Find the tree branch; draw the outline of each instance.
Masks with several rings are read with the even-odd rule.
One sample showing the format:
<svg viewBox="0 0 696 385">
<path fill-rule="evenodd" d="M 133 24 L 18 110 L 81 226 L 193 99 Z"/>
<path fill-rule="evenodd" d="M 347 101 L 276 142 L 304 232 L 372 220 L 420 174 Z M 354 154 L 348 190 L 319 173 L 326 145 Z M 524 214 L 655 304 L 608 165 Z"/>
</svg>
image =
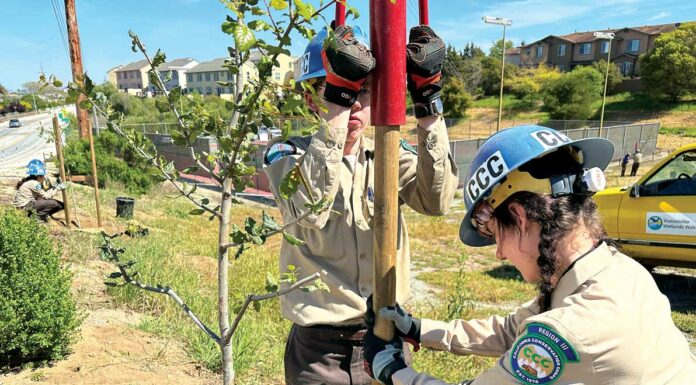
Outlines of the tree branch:
<svg viewBox="0 0 696 385">
<path fill-rule="evenodd" d="M 267 238 L 283 232 L 287 230 L 291 226 L 296 224 L 310 215 L 314 213 L 310 210 L 287 224 L 286 224 L 279 229 L 271 231 L 263 235 Z M 231 242 L 226 244 L 220 245 L 220 251 L 224 251 L 230 248 L 235 247 L 241 246 L 240 244 Z"/>
<path fill-rule="evenodd" d="M 171 287 L 164 287 L 160 285 L 154 286 L 142 283 L 134 279 L 128 271 L 127 272 L 126 266 L 121 263 L 117 252 L 112 246 L 110 242 L 107 238 L 112 239 L 123 234 L 122 233 L 111 236 L 105 235 L 105 241 L 112 259 L 115 261 L 123 280 L 128 284 L 144 290 L 166 295 L 173 299 L 201 330 L 202 330 L 212 339 L 219 344 L 221 343 L 221 338 L 203 323 L 191 309 L 181 299 Z"/>
<path fill-rule="evenodd" d="M 320 273 L 318 271 L 312 275 L 304 278 L 298 281 L 292 285 L 284 289 L 274 292 L 261 295 L 257 295 L 251 294 L 247 296 L 234 321 L 230 328 L 224 336 L 222 340 L 223 344 L 229 343 L 241 319 L 248 308 L 249 304 L 253 302 L 266 300 L 284 295 L 292 291 L 297 290 L 320 277 Z"/>
<path fill-rule="evenodd" d="M 98 112 L 107 118 L 109 126 L 115 130 L 118 134 L 126 139 L 131 146 L 135 149 L 138 154 L 148 160 L 152 165 L 158 169 L 161 173 L 180 193 L 182 195 L 186 197 L 193 203 L 200 208 L 217 217 L 217 218 L 221 218 L 221 214 L 213 210 L 202 204 L 192 197 L 191 192 L 186 192 L 181 186 L 177 184 L 175 178 L 167 172 L 156 158 L 146 152 L 140 147 L 115 123 L 108 121 L 108 116 L 100 107 L 96 101 L 87 96 L 87 99 L 91 101 Z"/>
</svg>

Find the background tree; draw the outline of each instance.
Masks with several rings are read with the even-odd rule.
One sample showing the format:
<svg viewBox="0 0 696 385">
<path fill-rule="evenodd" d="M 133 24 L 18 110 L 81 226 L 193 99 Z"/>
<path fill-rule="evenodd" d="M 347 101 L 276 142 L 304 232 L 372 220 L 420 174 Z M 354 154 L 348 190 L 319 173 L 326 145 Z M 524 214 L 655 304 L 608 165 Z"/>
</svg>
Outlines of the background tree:
<svg viewBox="0 0 696 385">
<path fill-rule="evenodd" d="M 453 46 L 448 46 L 447 51 L 447 62 L 443 68 L 443 74 L 445 85 L 450 78 L 457 77 L 463 84 L 465 91 L 471 95 L 477 95 L 481 94 L 482 69 L 481 59 L 485 57 L 482 50 L 472 43 L 468 43 L 463 50 L 457 51 Z"/>
<path fill-rule="evenodd" d="M 572 72 L 565 73 L 556 79 L 550 82 L 548 86 L 544 91 L 543 99 L 546 107 L 550 113 L 552 118 L 559 119 L 589 119 L 594 113 L 593 103 L 601 97 L 603 89 L 603 75 L 593 68 L 589 66 L 576 67 Z"/>
<path fill-rule="evenodd" d="M 613 94 L 621 83 L 623 79 L 623 75 L 621 73 L 618 65 L 612 63 L 609 67 L 608 77 L 607 84 L 607 94 Z M 593 63 L 592 67 L 604 76 L 606 73 L 606 60 L 601 60 Z"/>
<path fill-rule="evenodd" d="M 473 104 L 473 97 L 466 91 L 464 83 L 457 77 L 451 77 L 444 85 L 442 89 L 442 100 L 444 111 L 444 116 L 454 118 L 462 118 L 466 116 L 466 110 Z"/>
<path fill-rule="evenodd" d="M 165 54 L 159 50 L 152 56 L 137 35 L 131 32 L 132 50 L 142 52 L 149 64 L 148 77 L 164 96 L 153 101 L 159 113 L 172 113 L 178 124 L 170 133 L 173 143 L 189 148 L 191 161 L 196 165 L 181 171 L 188 173 L 200 170 L 209 175 L 220 187 L 219 199 L 215 201 L 193 195 L 197 187 L 178 182 L 179 170 L 156 154 L 152 145 L 140 130 L 123 127 L 124 115 L 103 92 L 96 90 L 92 81 L 86 75 L 76 83 L 69 84 L 71 96 L 86 95 L 82 108 L 95 109 L 107 118 L 109 128 L 122 137 L 168 181 L 197 207 L 189 214 L 206 216 L 218 222 L 218 333 L 207 326 L 178 296 L 173 289 L 162 284 L 148 284 L 134 279 L 133 265 L 119 260 L 122 250 L 111 243 L 118 235 L 103 234 L 102 257 L 115 263 L 119 270 L 111 275 L 112 279 L 123 280 L 126 284 L 171 297 L 199 327 L 219 346 L 224 385 L 234 383 L 233 335 L 245 311 L 252 305 L 256 309 L 262 300 L 279 296 L 293 290 L 312 291 L 326 286 L 318 278 L 320 272 L 301 272 L 306 277 L 299 279 L 295 270 L 281 274 L 280 280 L 266 276 L 266 289 L 270 292 L 262 295 L 251 294 L 233 310 L 234 320 L 230 320 L 230 311 L 228 283 L 235 281 L 230 275 L 229 251 L 234 249 L 233 260 L 238 259 L 251 244 L 262 245 L 271 235 L 282 234 L 289 243 L 297 245 L 304 243 L 284 230 L 308 216 L 328 209 L 331 203 L 324 199 L 308 204 L 306 213 L 293 222 L 280 225 L 264 212 L 261 219 L 248 218 L 239 226 L 230 223 L 231 210 L 244 203 L 236 199 L 233 194 L 253 185 L 252 178 L 256 168 L 249 164 L 256 148 L 251 141 L 261 126 L 271 127 L 279 117 L 297 115 L 316 128 L 322 122 L 314 114 L 305 114 L 303 92 L 290 89 L 281 107 L 262 97 L 273 87 L 272 70 L 280 54 L 290 55 L 291 33 L 297 32 L 309 41 L 315 34 L 309 24 L 322 20 L 321 12 L 332 6 L 336 1 L 321 2 L 318 9 L 308 2 L 296 0 L 291 3 L 281 0 L 223 0 L 231 14 L 221 26 L 223 32 L 232 36 L 233 46 L 228 48 L 229 55 L 224 66 L 235 76 L 250 58 L 250 50 L 259 50 L 263 57 L 256 63 L 259 73 L 258 81 L 243 84 L 241 75 L 231 82 L 218 82 L 222 86 L 234 89 L 233 100 L 226 104 L 227 114 L 223 116 L 210 112 L 203 106 L 195 106 L 183 112 L 178 109 L 182 96 L 180 86 L 167 91 L 157 68 L 167 60 Z M 302 186 L 309 191 L 305 177 L 297 166 L 282 181 L 280 188 L 282 197 L 288 198 Z M 212 153 L 197 153 L 194 147 L 196 139 L 202 136 L 216 138 L 219 149 Z M 257 37 L 257 31 L 272 35 L 273 44 Z M 292 123 L 287 119 L 282 126 L 283 135 L 288 137 Z M 335 36 L 330 32 L 327 44 L 334 44 Z M 315 95 L 311 86 L 305 85 L 305 91 Z M 358 11 L 347 6 L 354 16 Z"/>
<path fill-rule="evenodd" d="M 482 59 L 481 62 L 482 67 L 481 76 L 481 81 L 480 86 L 483 94 L 491 96 L 492 95 L 499 95 L 500 83 L 501 60 L 490 56 Z M 519 68 L 513 64 L 505 63 L 505 89 L 509 91 L 509 84 L 517 75 Z"/>
<path fill-rule="evenodd" d="M 557 68 L 544 65 L 534 68 L 526 68 L 520 69 L 517 76 L 511 80 L 509 85 L 510 91 L 513 94 L 519 99 L 518 107 L 523 110 L 531 110 L 537 107 L 542 98 L 542 91 L 546 89 L 550 83 L 558 79 L 561 75 Z"/>
<path fill-rule="evenodd" d="M 639 58 L 641 76 L 647 90 L 656 95 L 665 95 L 673 101 L 677 101 L 682 96 L 696 92 L 696 23 L 688 23 L 682 25 L 673 31 L 660 35 L 656 40 L 651 50 Z"/>
<path fill-rule="evenodd" d="M 0 85 L 0 95 L 4 95 L 8 94 L 8 90 L 1 84 Z"/>
<path fill-rule="evenodd" d="M 489 50 L 489 57 L 496 58 L 494 59 L 502 60 L 504 50 L 503 47 L 503 41 L 504 40 L 500 39 L 493 43 L 493 44 Z M 505 50 L 509 49 L 514 47 L 513 41 L 506 39 L 505 42 Z"/>
</svg>

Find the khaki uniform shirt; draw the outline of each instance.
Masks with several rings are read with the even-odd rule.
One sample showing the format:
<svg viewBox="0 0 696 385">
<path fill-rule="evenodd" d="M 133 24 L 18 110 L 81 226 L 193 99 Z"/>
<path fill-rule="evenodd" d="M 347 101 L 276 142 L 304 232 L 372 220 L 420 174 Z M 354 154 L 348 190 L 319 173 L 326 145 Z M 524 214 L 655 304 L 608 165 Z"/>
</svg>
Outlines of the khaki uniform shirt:
<svg viewBox="0 0 696 385">
<path fill-rule="evenodd" d="M 23 208 L 29 203 L 38 199 L 52 199 L 56 192 L 55 189 L 44 191 L 40 182 L 36 180 L 26 180 L 16 192 L 14 197 L 13 206 L 19 208 Z"/>
<path fill-rule="evenodd" d="M 641 163 L 642 159 L 642 154 L 643 153 L 637 152 L 633 154 L 633 162 L 636 163 Z"/>
<path fill-rule="evenodd" d="M 540 314 L 536 300 L 523 305 L 517 312 L 504 317 L 494 316 L 485 320 L 441 322 L 423 319 L 421 331 L 422 344 L 435 349 L 449 351 L 458 355 L 472 354 L 501 357 L 495 365 L 470 383 L 474 385 L 539 384 L 680 385 L 696 384 L 696 357 L 691 353 L 686 339 L 672 321 L 668 299 L 661 294 L 650 274 L 635 261 L 605 244 L 601 245 L 578 261 L 561 279 L 552 296 L 551 309 Z M 445 382 L 407 368 L 393 374 L 394 385 L 437 385 Z"/>
<path fill-rule="evenodd" d="M 319 324 L 348 325 L 363 322 L 366 309 L 365 299 L 372 293 L 373 285 L 374 150 L 374 144 L 370 139 L 363 137 L 354 166 L 344 159 L 343 150 L 347 128 L 321 128 L 312 138 L 307 150 L 298 149 L 295 154 L 286 156 L 264 167 L 285 224 L 307 213 L 304 204 L 311 202 L 303 186 L 287 201 L 279 193 L 282 177 L 297 165 L 309 183 L 314 200 L 325 198 L 333 201 L 332 209 L 317 215 L 312 214 L 287 230 L 294 236 L 305 241 L 305 245 L 295 246 L 284 240 L 281 247 L 280 271 L 287 271 L 290 264 L 298 269 L 300 278 L 319 272 L 331 291 L 316 291 L 309 293 L 294 290 L 280 298 L 282 316 L 295 323 L 304 326 Z M 419 213 L 431 215 L 441 215 L 449 208 L 458 184 L 457 167 L 449 151 L 449 142 L 444 122 L 441 118 L 429 131 L 418 127 L 418 154 L 407 146 L 401 145 L 399 163 L 399 203 L 405 203 Z M 398 251 L 396 258 L 396 298 L 402 303 L 410 297 L 409 282 L 410 255 L 406 226 L 400 213 L 399 220 Z M 268 144 L 269 148 L 280 139 Z"/>
</svg>

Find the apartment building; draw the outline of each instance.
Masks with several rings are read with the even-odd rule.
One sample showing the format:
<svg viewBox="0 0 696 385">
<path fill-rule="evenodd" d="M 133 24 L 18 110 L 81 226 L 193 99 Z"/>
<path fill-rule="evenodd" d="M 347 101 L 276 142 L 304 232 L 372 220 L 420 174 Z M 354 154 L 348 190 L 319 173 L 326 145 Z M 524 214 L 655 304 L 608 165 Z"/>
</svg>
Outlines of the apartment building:
<svg viewBox="0 0 696 385">
<path fill-rule="evenodd" d="M 187 87 L 187 80 L 186 73 L 191 69 L 199 64 L 198 61 L 191 58 L 180 58 L 164 63 L 157 68 L 160 73 L 161 78 L 165 80 L 165 87 L 168 91 L 180 85 L 183 90 Z M 150 91 L 154 94 L 159 92 L 157 88 L 152 85 L 150 87 Z"/>
<path fill-rule="evenodd" d="M 202 95 L 216 95 L 226 99 L 231 99 L 233 95 L 233 88 L 220 85 L 218 82 L 226 82 L 235 83 L 237 75 L 233 74 L 224 66 L 226 58 L 218 58 L 211 61 L 201 63 L 188 70 L 186 74 L 187 85 L 185 91 L 187 93 L 197 92 Z M 255 65 L 251 62 L 247 61 L 243 65 L 238 74 L 241 78 L 243 86 L 258 79 L 258 71 Z"/>
<path fill-rule="evenodd" d="M 117 76 L 116 71 L 123 67 L 123 65 L 118 65 L 107 71 L 107 73 L 106 80 L 113 85 L 118 88 Z"/>
<path fill-rule="evenodd" d="M 132 95 L 141 96 L 147 96 L 146 90 L 149 88 L 149 81 L 147 73 L 149 65 L 146 59 L 130 63 L 116 70 L 116 76 L 117 88 L 121 91 Z"/>
<path fill-rule="evenodd" d="M 595 31 L 579 32 L 560 36 L 550 35 L 538 41 L 520 47 L 520 67 L 536 67 L 542 64 L 556 67 L 563 71 L 568 71 L 579 65 L 589 65 L 600 60 L 606 60 L 609 55 L 611 62 L 619 66 L 623 75 L 627 77 L 636 77 L 640 76 L 639 56 L 652 48 L 655 40 L 659 35 L 676 29 L 681 23 L 666 24 L 637 27 L 628 27 L 617 29 L 608 29 Z M 607 32 L 614 33 L 615 37 L 611 43 L 611 52 L 609 52 L 609 41 L 605 39 L 599 39 L 594 36 L 594 32 Z"/>
<path fill-rule="evenodd" d="M 280 85 L 291 83 L 294 76 L 295 61 L 298 59 L 284 54 L 279 54 L 276 59 L 278 65 L 273 66 L 270 80 L 275 84 Z M 259 64 L 263 57 L 263 55 L 259 50 L 255 50 L 250 53 L 250 59 L 255 65 Z"/>
</svg>

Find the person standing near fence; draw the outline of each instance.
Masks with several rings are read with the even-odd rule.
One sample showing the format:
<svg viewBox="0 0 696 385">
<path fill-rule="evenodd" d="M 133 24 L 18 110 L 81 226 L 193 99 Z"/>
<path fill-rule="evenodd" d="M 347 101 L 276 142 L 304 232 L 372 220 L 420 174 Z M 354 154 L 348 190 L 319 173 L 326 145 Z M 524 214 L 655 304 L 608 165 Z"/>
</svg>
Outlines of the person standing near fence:
<svg viewBox="0 0 696 385">
<path fill-rule="evenodd" d="M 625 176 L 625 172 L 630 159 L 631 158 L 629 153 L 626 153 L 622 159 L 621 164 L 621 177 L 623 177 Z"/>
<path fill-rule="evenodd" d="M 640 166 L 640 164 L 642 160 L 642 154 L 640 149 L 636 149 L 636 150 L 633 155 L 633 160 L 631 172 L 630 176 L 636 176 L 638 170 Z"/>
<path fill-rule="evenodd" d="M 305 241 L 305 245 L 294 245 L 284 240 L 281 249 L 280 271 L 287 271 L 291 265 L 304 276 L 319 271 L 326 275 L 322 278 L 331 290 L 308 293 L 294 291 L 280 297 L 281 315 L 293 323 L 286 344 L 284 360 L 286 385 L 368 385 L 371 381 L 362 363 L 362 338 L 367 329 L 364 316 L 367 309 L 365 300 L 373 291 L 374 183 L 374 142 L 363 134 L 370 121 L 370 74 L 375 65 L 386 66 L 390 63 L 377 63 L 364 43 L 366 36 L 357 28 L 341 26 L 335 30 L 336 44 L 324 45 L 328 30 L 323 30 L 312 40 L 299 61 L 300 75 L 298 81 L 310 83 L 318 95 L 324 99 L 321 104 L 309 91 L 304 93 L 307 106 L 325 121 L 315 134 L 305 137 L 278 138 L 270 141 L 264 156 L 264 168 L 284 222 L 289 223 L 303 217 L 297 224 L 288 228 L 287 232 Z M 449 149 L 448 136 L 439 103 L 441 69 L 445 56 L 445 43 L 426 25 L 411 29 L 407 48 L 408 87 L 416 106 L 418 151 L 403 140 L 399 151 L 399 200 L 417 212 L 428 215 L 441 215 L 448 210 L 458 184 L 458 170 Z M 409 277 L 410 253 L 405 221 L 400 214 L 399 219 L 396 282 L 396 297 L 403 302 L 410 298 Z M 299 170 L 307 180 L 307 188 L 302 187 L 289 199 L 282 198 L 280 188 L 283 178 L 290 170 Z M 332 202 L 332 210 L 304 217 L 308 204 L 323 199 Z"/>
</svg>

